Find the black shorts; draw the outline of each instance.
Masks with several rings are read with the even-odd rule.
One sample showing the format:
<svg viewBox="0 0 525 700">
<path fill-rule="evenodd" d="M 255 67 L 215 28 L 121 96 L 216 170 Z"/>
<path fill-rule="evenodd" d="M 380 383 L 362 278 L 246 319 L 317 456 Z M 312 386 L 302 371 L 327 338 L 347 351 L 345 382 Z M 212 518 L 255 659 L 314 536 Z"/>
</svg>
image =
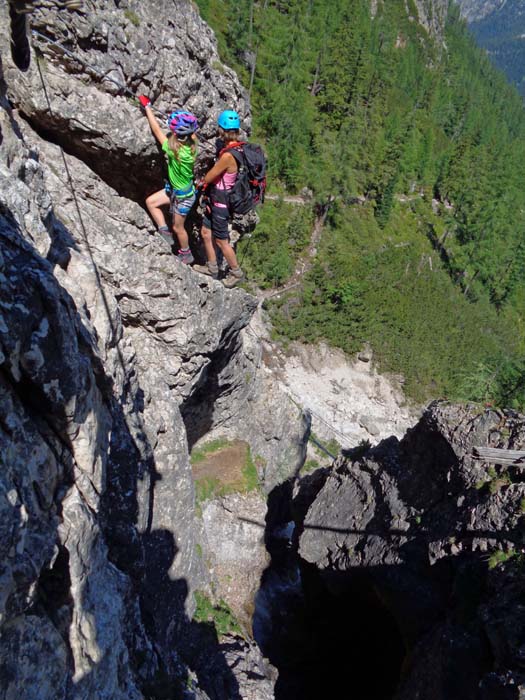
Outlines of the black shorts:
<svg viewBox="0 0 525 700">
<path fill-rule="evenodd" d="M 207 205 L 203 218 L 203 224 L 206 228 L 211 229 L 213 237 L 224 240 L 229 240 L 229 235 L 228 224 L 230 220 L 230 216 L 228 208 L 218 207 L 215 205 Z"/>
</svg>

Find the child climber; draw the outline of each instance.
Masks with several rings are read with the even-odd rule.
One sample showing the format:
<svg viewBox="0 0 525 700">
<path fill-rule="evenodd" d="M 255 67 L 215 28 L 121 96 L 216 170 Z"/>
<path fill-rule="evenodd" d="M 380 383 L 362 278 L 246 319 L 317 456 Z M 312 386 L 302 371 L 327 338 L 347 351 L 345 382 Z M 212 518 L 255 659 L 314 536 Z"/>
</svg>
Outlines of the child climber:
<svg viewBox="0 0 525 700">
<path fill-rule="evenodd" d="M 173 217 L 173 228 L 180 246 L 176 258 L 184 264 L 191 264 L 194 260 L 189 245 L 188 235 L 184 227 L 185 219 L 194 203 L 196 196 L 193 175 L 198 143 L 195 133 L 198 128 L 197 118 L 191 113 L 180 110 L 173 112 L 166 121 L 171 133 L 169 137 L 164 134 L 153 113 L 150 100 L 141 94 L 139 100 L 145 111 L 151 131 L 167 156 L 169 185 L 146 198 L 146 206 L 158 229 L 160 235 L 171 247 L 173 240 L 162 209 L 168 204 Z"/>
<path fill-rule="evenodd" d="M 207 260 L 206 265 L 194 265 L 193 270 L 218 279 L 218 266 L 215 245 L 221 251 L 229 266 L 229 273 L 223 281 L 224 286 L 231 288 L 243 279 L 244 275 L 238 263 L 235 252 L 229 241 L 228 224 L 230 220 L 230 215 L 228 203 L 228 192 L 234 185 L 237 178 L 238 167 L 236 159 L 228 150 L 239 139 L 240 119 L 238 113 L 232 110 L 225 110 L 218 116 L 219 138 L 224 144 L 224 148 L 220 151 L 218 160 L 205 176 L 203 180 L 204 187 L 209 186 L 207 193 L 207 202 L 201 232 Z"/>
</svg>

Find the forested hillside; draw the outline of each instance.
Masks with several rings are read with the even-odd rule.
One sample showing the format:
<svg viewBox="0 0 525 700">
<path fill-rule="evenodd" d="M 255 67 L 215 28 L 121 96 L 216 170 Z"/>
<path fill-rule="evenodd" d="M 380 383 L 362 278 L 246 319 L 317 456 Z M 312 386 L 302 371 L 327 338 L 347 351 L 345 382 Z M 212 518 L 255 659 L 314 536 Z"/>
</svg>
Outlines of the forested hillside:
<svg viewBox="0 0 525 700">
<path fill-rule="evenodd" d="M 525 396 L 523 313 L 525 296 L 525 115 L 521 98 L 474 44 L 455 6 L 450 11 L 443 42 L 432 40 L 417 20 L 416 4 L 399 0 L 379 2 L 373 18 L 369 0 L 198 0 L 202 14 L 218 34 L 223 60 L 237 69 L 251 95 L 255 138 L 264 144 L 269 155 L 271 191 L 290 194 L 307 187 L 313 191 L 313 206 L 300 208 L 280 202 L 266 204 L 255 237 L 239 244 L 246 268 L 261 286 L 283 285 L 308 246 L 313 220 L 325 222 L 317 255 L 301 286 L 294 288 L 272 311 L 277 331 L 286 337 L 311 341 L 322 338 L 352 353 L 369 341 L 384 369 L 404 374 L 409 392 L 418 399 L 440 395 L 524 406 Z"/>
<path fill-rule="evenodd" d="M 525 97 L 525 0 L 510 0 L 506 2 L 499 1 L 475 6 L 467 0 L 458 0 L 463 14 L 469 23 L 469 28 L 474 35 L 479 45 L 486 49 L 493 63 L 505 73 L 511 82 L 515 84 L 523 97 Z"/>
</svg>

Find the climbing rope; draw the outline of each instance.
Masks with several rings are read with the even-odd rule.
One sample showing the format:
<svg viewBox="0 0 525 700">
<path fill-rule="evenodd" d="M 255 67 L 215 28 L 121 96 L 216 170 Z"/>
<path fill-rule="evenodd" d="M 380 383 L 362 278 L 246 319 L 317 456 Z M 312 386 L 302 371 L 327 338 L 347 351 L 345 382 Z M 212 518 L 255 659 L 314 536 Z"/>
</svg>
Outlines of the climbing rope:
<svg viewBox="0 0 525 700">
<path fill-rule="evenodd" d="M 32 29 L 31 34 L 35 37 L 59 48 L 62 52 L 80 63 L 94 74 L 102 81 L 108 81 L 114 84 L 123 92 L 136 100 L 135 93 L 122 83 L 115 79 L 103 74 L 87 62 L 80 58 L 60 43 L 48 37 L 35 29 Z M 319 421 L 326 425 L 333 433 L 347 441 L 350 438 L 332 426 L 323 418 L 320 415 L 308 408 L 309 413 Z M 311 442 L 333 459 L 337 458 L 314 438 L 310 437 Z M 87 236 L 78 204 L 75 197 L 74 198 L 79 219 L 84 235 L 85 240 L 87 241 Z M 74 192 L 71 176 L 62 151 L 66 173 L 71 189 Z M 289 389 L 288 391 L 290 398 L 298 407 L 302 408 L 299 397 L 295 396 Z M 51 107 L 42 74 L 39 66 L 39 72 L 42 86 L 51 111 Z M 241 264 L 248 251 L 251 241 L 251 235 L 242 256 Z M 156 113 L 162 117 L 166 117 L 166 114 L 157 109 L 153 108 Z M 249 327 L 246 329 L 260 340 L 263 340 Z"/>
<path fill-rule="evenodd" d="M 113 318 L 111 308 L 96 261 L 94 251 L 90 243 L 77 195 L 77 189 L 74 184 L 63 147 L 58 146 L 63 162 L 65 175 L 76 211 L 81 234 L 92 266 L 96 282 L 113 336 L 116 337 L 117 332 Z M 137 448 L 141 454 L 141 461 L 148 473 L 150 478 L 148 499 L 148 506 L 143 515 L 140 525 L 142 533 L 147 534 L 151 532 L 153 524 L 154 482 L 159 479 L 155 466 L 152 449 L 146 437 L 145 438 L 141 450 L 137 444 Z M 40 64 L 37 62 L 38 73 L 45 98 L 50 114 L 53 113 L 51 102 Z M 116 343 L 115 348 L 124 378 L 127 373 L 127 366 L 120 345 Z M 147 432 L 142 418 L 139 414 L 138 420 L 141 436 L 146 436 Z"/>
<path fill-rule="evenodd" d="M 80 58 L 60 43 L 46 36 L 40 32 L 34 29 L 31 32 L 33 36 L 59 48 L 62 52 L 81 64 L 93 73 L 102 81 L 108 81 L 114 84 L 122 91 L 134 99 L 138 103 L 135 93 L 125 85 L 119 81 L 102 73 L 87 62 Z M 168 116 L 167 114 L 153 107 L 152 106 L 153 111 L 160 117 L 165 118 Z"/>
</svg>

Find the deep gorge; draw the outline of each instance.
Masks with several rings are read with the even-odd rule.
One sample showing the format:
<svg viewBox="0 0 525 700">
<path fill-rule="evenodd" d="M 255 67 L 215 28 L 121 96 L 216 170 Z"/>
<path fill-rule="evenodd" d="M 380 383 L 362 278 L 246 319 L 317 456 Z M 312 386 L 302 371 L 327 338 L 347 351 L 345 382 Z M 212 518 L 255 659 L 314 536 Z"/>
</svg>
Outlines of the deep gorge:
<svg viewBox="0 0 525 700">
<path fill-rule="evenodd" d="M 20 71 L 10 59 L 8 21 L 0 23 L 0 687 L 0 697 L 35 700 L 283 700 L 351 696 L 382 700 L 517 700 L 524 687 L 525 619 L 522 608 L 524 470 L 478 460 L 474 448 L 524 449 L 525 419 L 515 411 L 441 401 L 430 404 L 415 427 L 400 440 L 393 437 L 346 452 L 328 466 L 303 475 L 312 416 L 290 400 L 272 370 L 271 352 L 248 327 L 259 301 L 245 289 L 230 290 L 181 266 L 157 239 L 141 199 L 161 178 L 157 151 L 138 105 L 49 45 L 33 49 L 28 71 Z M 156 95 L 159 109 L 188 104 L 201 118 L 204 157 L 212 150 L 215 113 L 233 101 L 249 127 L 249 100 L 234 71 L 221 61 L 215 37 L 192 3 L 180 0 L 175 18 L 163 0 L 89 0 L 84 11 L 69 14 L 46 3 L 31 15 L 31 25 L 60 41 L 103 74 L 117 75 L 134 90 Z M 216 462 L 210 490 L 203 496 L 196 476 L 195 451 L 218 440 L 226 462 Z M 435 14 L 423 15 L 429 31 L 437 31 L 444 4 L 438 1 Z M 231 484 L 219 481 L 228 470 Z"/>
</svg>

